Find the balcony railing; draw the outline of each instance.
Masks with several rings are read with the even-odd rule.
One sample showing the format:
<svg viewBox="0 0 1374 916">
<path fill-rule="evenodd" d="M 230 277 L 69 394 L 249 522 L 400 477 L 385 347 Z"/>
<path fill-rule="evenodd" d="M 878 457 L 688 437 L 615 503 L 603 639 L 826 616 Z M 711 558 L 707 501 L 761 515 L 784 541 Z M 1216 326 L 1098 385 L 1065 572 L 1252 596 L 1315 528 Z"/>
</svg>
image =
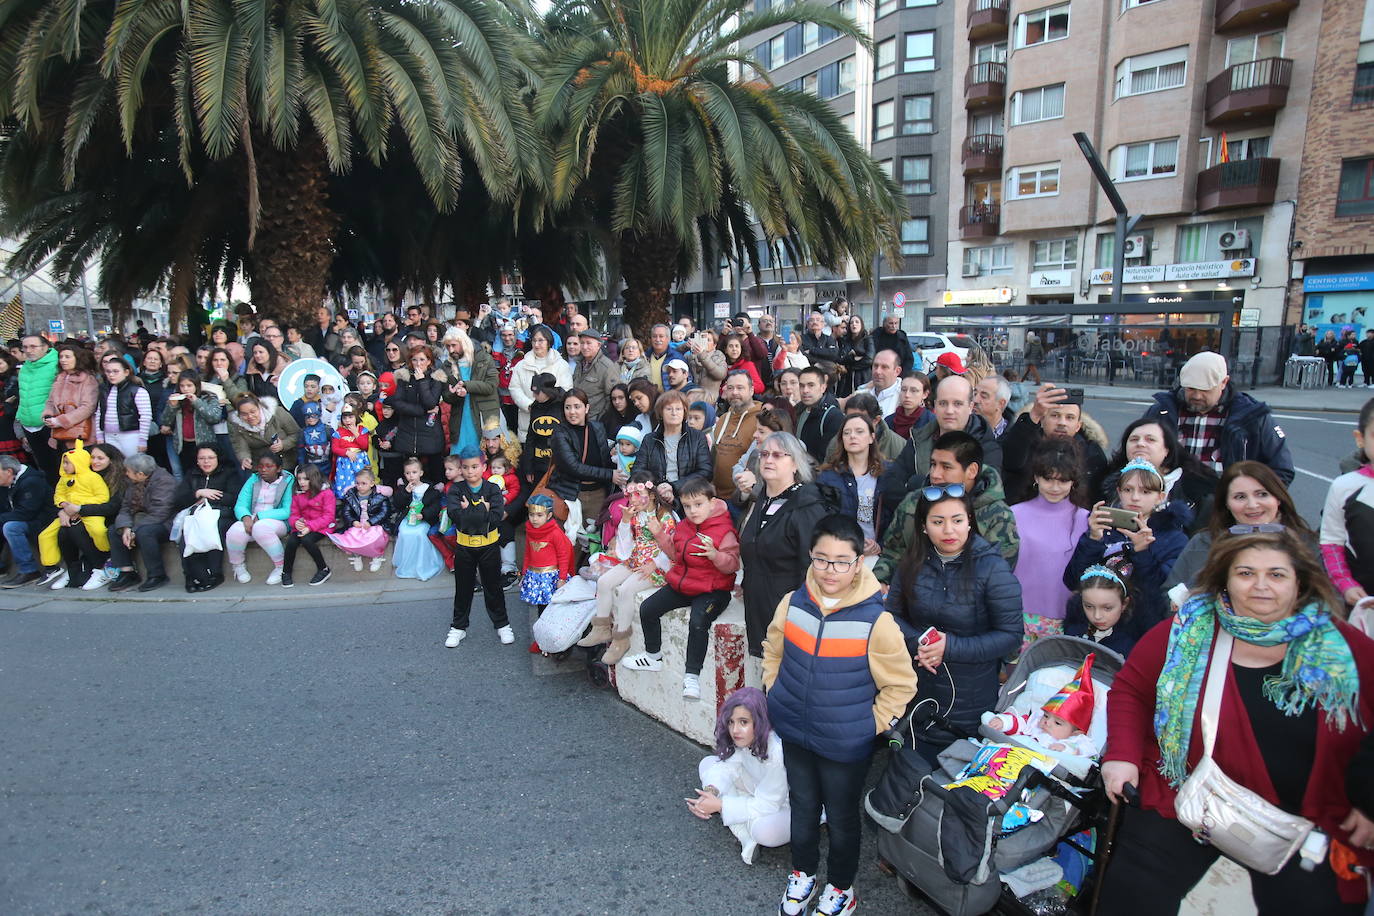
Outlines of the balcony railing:
<svg viewBox="0 0 1374 916">
<path fill-rule="evenodd" d="M 973 108 L 988 105 L 999 105 L 1005 100 L 1006 64 L 999 62 L 984 62 L 971 65 L 966 75 L 966 107 Z"/>
<path fill-rule="evenodd" d="M 1299 4 L 1299 0 L 1217 0 L 1215 11 L 1215 30 L 1221 32 L 1251 27 L 1262 23 L 1268 27 L 1277 27 L 1283 23 L 1291 10 Z"/>
<path fill-rule="evenodd" d="M 967 17 L 968 35 L 969 40 L 978 40 L 1005 36 L 1008 30 L 1009 14 L 1009 0 L 972 0 Z"/>
<path fill-rule="evenodd" d="M 1206 124 L 1213 125 L 1242 121 L 1258 123 L 1257 118 L 1271 116 L 1286 105 L 1293 66 L 1293 60 L 1282 58 L 1266 58 L 1233 65 L 1209 81 L 1205 92 Z"/>
<path fill-rule="evenodd" d="M 1255 158 L 1222 163 L 1198 173 L 1196 191 L 1198 212 L 1209 212 L 1222 209 L 1273 204 L 1275 198 L 1281 159 L 1273 158 Z"/>
<path fill-rule="evenodd" d="M 974 134 L 965 138 L 962 145 L 961 160 L 965 176 L 989 173 L 1000 173 L 1002 160 L 1004 137 L 999 134 Z"/>
<path fill-rule="evenodd" d="M 999 235 L 1000 219 L 1000 206 L 996 204 L 975 204 L 960 208 L 959 223 L 961 238 L 966 240 L 973 239 L 994 238 Z"/>
</svg>

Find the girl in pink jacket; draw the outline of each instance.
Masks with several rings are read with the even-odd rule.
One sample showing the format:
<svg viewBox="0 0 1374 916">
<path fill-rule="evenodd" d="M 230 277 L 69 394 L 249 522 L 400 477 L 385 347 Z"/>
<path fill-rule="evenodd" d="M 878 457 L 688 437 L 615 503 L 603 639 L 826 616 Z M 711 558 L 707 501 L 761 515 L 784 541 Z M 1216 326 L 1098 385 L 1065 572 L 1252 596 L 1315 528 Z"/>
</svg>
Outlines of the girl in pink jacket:
<svg viewBox="0 0 1374 916">
<path fill-rule="evenodd" d="M 288 533 L 284 540 L 284 551 L 281 584 L 288 589 L 294 585 L 292 573 L 297 549 L 302 546 L 310 555 L 318 569 L 310 581 L 310 585 L 319 585 L 327 581 L 331 574 L 320 549 L 320 544 L 334 528 L 336 501 L 333 491 L 326 484 L 319 470 L 314 465 L 304 464 L 298 468 L 295 477 L 297 490 L 293 497 L 288 522 Z"/>
</svg>

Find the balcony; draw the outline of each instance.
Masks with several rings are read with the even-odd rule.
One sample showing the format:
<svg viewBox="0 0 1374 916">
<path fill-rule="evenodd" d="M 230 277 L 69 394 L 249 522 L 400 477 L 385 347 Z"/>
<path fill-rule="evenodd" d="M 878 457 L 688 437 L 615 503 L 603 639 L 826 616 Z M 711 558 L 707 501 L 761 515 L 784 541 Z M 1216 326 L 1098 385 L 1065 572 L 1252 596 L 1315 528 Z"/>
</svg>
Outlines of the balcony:
<svg viewBox="0 0 1374 916">
<path fill-rule="evenodd" d="M 999 236 L 1000 216 L 1000 206 L 996 204 L 987 205 L 975 204 L 961 208 L 959 216 L 960 237 L 964 240 L 990 239 Z"/>
<path fill-rule="evenodd" d="M 968 40 L 973 41 L 994 38 L 1005 37 L 1008 32 L 1008 20 L 1009 0 L 971 0 L 967 19 L 968 31 Z"/>
<path fill-rule="evenodd" d="M 1198 173 L 1196 190 L 1197 211 L 1203 213 L 1232 208 L 1267 205 L 1274 203 L 1280 163 L 1278 158 L 1255 158 L 1222 163 Z"/>
<path fill-rule="evenodd" d="M 963 143 L 961 157 L 964 176 L 975 176 L 1001 173 L 1004 137 L 997 134 L 976 134 L 966 137 Z"/>
<path fill-rule="evenodd" d="M 1006 64 L 997 62 L 985 62 L 971 65 L 967 73 L 965 82 L 966 108 L 972 109 L 987 106 L 1001 106 L 1005 98 Z"/>
<path fill-rule="evenodd" d="M 1208 82 L 1205 97 L 1206 114 L 1204 119 L 1208 125 L 1244 124 L 1249 125 L 1271 120 L 1277 111 L 1286 105 L 1293 64 L 1292 60 L 1281 58 L 1267 58 L 1231 66 Z"/>
<path fill-rule="evenodd" d="M 1215 12 L 1215 31 L 1220 32 L 1231 31 L 1263 25 L 1267 27 L 1277 27 L 1285 21 L 1290 11 L 1298 5 L 1299 0 L 1217 0 Z"/>
</svg>

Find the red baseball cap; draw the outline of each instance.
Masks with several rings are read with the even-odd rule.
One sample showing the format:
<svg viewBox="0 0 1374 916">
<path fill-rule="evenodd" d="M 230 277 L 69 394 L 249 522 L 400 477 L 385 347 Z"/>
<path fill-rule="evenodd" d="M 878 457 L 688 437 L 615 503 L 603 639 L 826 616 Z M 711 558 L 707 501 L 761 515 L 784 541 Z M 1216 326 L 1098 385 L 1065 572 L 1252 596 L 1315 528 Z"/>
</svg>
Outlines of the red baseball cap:
<svg viewBox="0 0 1374 916">
<path fill-rule="evenodd" d="M 936 361 L 937 365 L 944 366 L 952 372 L 961 375 L 966 372 L 966 366 L 957 354 L 953 352 L 944 352 Z"/>
</svg>

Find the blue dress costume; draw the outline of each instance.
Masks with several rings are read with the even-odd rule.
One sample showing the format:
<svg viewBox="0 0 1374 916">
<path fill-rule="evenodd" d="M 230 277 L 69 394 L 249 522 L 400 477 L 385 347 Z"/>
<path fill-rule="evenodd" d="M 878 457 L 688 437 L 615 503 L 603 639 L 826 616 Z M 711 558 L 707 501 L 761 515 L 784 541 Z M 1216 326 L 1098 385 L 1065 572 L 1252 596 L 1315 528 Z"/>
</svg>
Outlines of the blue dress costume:
<svg viewBox="0 0 1374 916">
<path fill-rule="evenodd" d="M 422 513 L 422 497 L 430 485 L 426 484 L 412 492 L 410 503 L 398 526 L 392 558 L 396 576 L 400 578 L 413 578 L 425 581 L 445 570 L 445 565 L 438 551 L 429 539 L 430 525 L 424 521 Z"/>
</svg>

